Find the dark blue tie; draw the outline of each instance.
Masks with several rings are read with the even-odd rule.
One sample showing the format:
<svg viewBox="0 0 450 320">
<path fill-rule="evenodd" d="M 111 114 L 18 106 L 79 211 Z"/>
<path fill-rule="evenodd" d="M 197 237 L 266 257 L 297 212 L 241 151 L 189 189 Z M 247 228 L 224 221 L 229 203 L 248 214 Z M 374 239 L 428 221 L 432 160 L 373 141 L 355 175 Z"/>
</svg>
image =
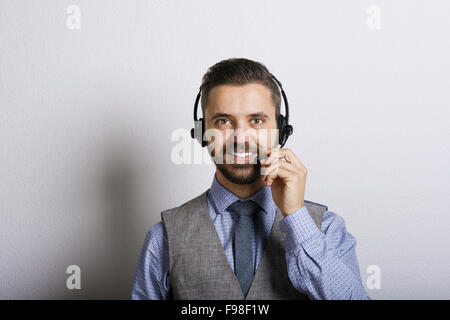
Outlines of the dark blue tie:
<svg viewBox="0 0 450 320">
<path fill-rule="evenodd" d="M 234 250 L 235 272 L 237 278 L 243 293 L 245 297 L 250 286 L 254 276 L 252 241 L 252 233 L 253 216 L 259 206 L 254 202 L 250 200 L 243 201 L 239 200 L 230 205 L 228 209 L 231 213 L 234 220 L 235 220 L 234 241 L 233 246 Z"/>
</svg>

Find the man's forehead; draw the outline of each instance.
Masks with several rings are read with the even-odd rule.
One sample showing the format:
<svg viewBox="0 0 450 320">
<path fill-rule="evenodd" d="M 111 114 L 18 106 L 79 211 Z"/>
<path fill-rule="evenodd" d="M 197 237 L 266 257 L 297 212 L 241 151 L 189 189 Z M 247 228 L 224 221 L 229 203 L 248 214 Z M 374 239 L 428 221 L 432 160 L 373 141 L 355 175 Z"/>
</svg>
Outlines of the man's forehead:
<svg viewBox="0 0 450 320">
<path fill-rule="evenodd" d="M 271 99 L 271 93 L 269 89 L 265 86 L 260 84 L 254 83 L 248 83 L 250 84 L 240 85 L 224 84 L 213 87 L 209 93 L 209 98 L 214 102 L 218 102 L 234 100 L 250 100 L 261 101 Z"/>
<path fill-rule="evenodd" d="M 226 114 L 230 116 L 250 116 L 259 113 L 265 114 L 270 117 L 274 112 L 275 106 L 270 93 L 269 89 L 262 85 L 258 84 L 248 84 L 243 86 L 221 85 L 213 88 L 210 92 L 208 99 L 208 104 L 205 111 L 210 118 L 218 114 Z"/>
</svg>

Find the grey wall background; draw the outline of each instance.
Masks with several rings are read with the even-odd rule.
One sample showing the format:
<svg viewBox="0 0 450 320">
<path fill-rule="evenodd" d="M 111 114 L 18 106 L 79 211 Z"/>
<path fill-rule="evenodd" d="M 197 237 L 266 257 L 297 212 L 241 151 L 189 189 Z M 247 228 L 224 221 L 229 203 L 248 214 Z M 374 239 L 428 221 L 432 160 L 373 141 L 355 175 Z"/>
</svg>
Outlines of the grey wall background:
<svg viewBox="0 0 450 320">
<path fill-rule="evenodd" d="M 381 271 L 381 289 L 367 290 L 372 299 L 450 299 L 449 217 L 450 157 L 449 139 L 450 75 L 449 1 L 378 1 L 92 1 L 14 1 L 0 0 L 0 299 L 68 299 L 129 298 L 138 256 L 146 233 L 160 218 L 160 211 L 183 203 L 210 187 L 215 166 L 204 164 L 176 165 L 170 161 L 171 150 L 176 144 L 170 137 L 175 129 L 192 127 L 192 106 L 203 73 L 215 62 L 231 57 L 246 57 L 263 62 L 283 83 L 291 105 L 291 120 L 295 133 L 285 146 L 293 149 L 309 170 L 305 199 L 326 204 L 345 219 L 348 230 L 358 239 L 357 250 L 362 279 L 366 285 L 368 265 L 378 265 Z M 73 264 L 81 267 L 81 290 L 67 290 L 66 285 L 66 267 Z M 66 27 L 67 6 L 77 4 L 81 10 L 81 30 L 71 30 Z M 368 5 L 377 5 L 381 10 L 381 30 L 372 30 L 366 25 Z M 201 148 L 193 141 L 188 141 L 196 151 Z"/>
</svg>

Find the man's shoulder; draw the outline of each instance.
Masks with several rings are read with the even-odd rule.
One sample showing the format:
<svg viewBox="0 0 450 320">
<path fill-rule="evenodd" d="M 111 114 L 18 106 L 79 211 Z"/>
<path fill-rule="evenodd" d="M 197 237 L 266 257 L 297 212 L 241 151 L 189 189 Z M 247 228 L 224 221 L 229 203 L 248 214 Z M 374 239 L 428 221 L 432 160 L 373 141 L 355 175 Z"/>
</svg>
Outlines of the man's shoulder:
<svg viewBox="0 0 450 320">
<path fill-rule="evenodd" d="M 165 216 L 172 215 L 177 215 L 186 213 L 190 212 L 192 207 L 197 207 L 195 206 L 201 205 L 202 202 L 205 201 L 207 196 L 210 189 L 208 189 L 195 197 L 187 201 L 186 201 L 180 205 L 162 211 L 161 214 L 161 219 L 163 220 Z"/>
<path fill-rule="evenodd" d="M 147 252 L 158 252 L 159 248 L 162 248 L 167 236 L 162 221 L 158 221 L 160 222 L 157 222 L 147 231 L 144 242 L 144 245 L 143 245 Z"/>
</svg>

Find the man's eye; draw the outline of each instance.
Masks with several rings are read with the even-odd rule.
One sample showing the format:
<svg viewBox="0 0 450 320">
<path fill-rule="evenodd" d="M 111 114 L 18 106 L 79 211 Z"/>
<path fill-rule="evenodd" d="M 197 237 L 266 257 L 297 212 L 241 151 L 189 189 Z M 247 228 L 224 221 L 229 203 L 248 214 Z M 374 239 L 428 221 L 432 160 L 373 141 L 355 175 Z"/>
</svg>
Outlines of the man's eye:
<svg viewBox="0 0 450 320">
<path fill-rule="evenodd" d="M 226 122 L 230 120 L 227 119 L 221 119 L 217 120 L 217 123 L 220 124 L 226 124 Z"/>
<path fill-rule="evenodd" d="M 261 124 L 265 121 L 264 120 L 259 118 L 256 118 L 251 120 L 253 122 L 251 123 L 257 124 Z"/>
</svg>

